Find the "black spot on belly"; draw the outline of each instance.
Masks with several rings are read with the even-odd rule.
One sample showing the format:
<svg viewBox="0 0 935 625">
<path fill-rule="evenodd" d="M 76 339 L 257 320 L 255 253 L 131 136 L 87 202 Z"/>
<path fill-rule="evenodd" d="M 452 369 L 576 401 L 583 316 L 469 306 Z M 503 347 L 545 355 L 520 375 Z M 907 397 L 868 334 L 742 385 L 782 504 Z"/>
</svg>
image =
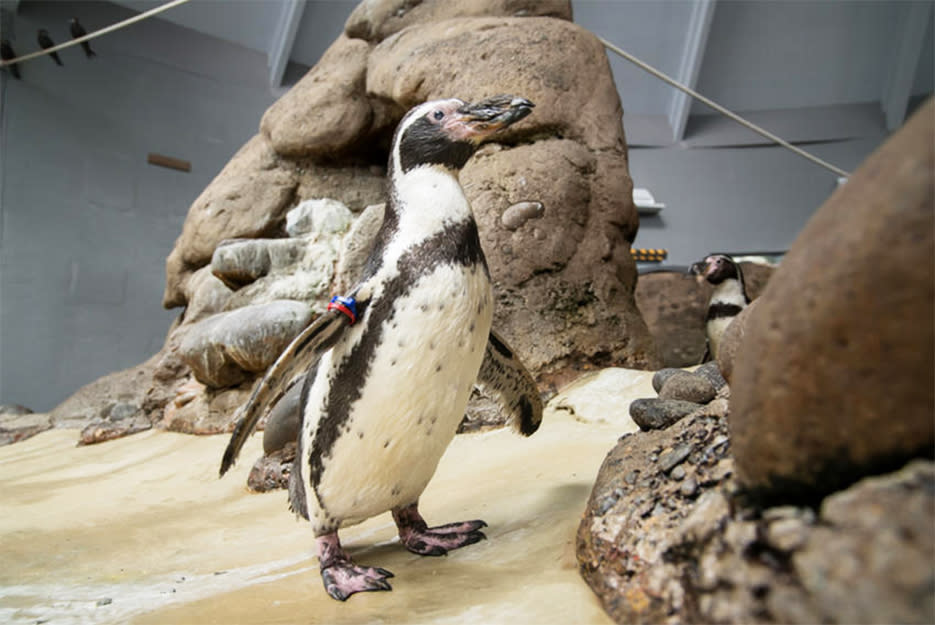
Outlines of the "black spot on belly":
<svg viewBox="0 0 935 625">
<path fill-rule="evenodd" d="M 442 366 L 441 364 L 437 364 L 435 368 L 435 372 L 437 373 L 441 371 L 442 370 Z"/>
<path fill-rule="evenodd" d="M 384 449 L 389 447 L 391 441 L 389 439 L 384 442 L 383 447 Z"/>
<path fill-rule="evenodd" d="M 307 477 L 318 497 L 317 488 L 323 477 L 325 460 L 330 457 L 342 430 L 350 418 L 352 407 L 360 400 L 363 390 L 362 381 L 368 379 L 378 348 L 384 341 L 383 331 L 390 323 L 395 323 L 396 303 L 408 294 L 421 277 L 436 270 L 440 265 L 452 265 L 483 272 L 489 278 L 489 272 L 479 240 L 476 221 L 470 219 L 459 223 L 452 223 L 432 237 L 409 249 L 397 260 L 396 267 L 397 273 L 383 284 L 381 295 L 368 302 L 368 315 L 361 320 L 363 327 L 359 340 L 331 377 L 320 420 L 309 449 L 304 452 L 308 453 L 309 473 Z M 364 274 L 368 278 L 376 274 L 383 264 L 383 252 L 399 225 L 392 198 L 385 211 L 384 224 L 379 233 Z M 478 307 L 480 311 L 487 303 L 483 302 Z"/>
<path fill-rule="evenodd" d="M 363 439 L 364 438 L 364 434 L 362 431 L 358 431 L 357 434 L 359 439 Z"/>
</svg>

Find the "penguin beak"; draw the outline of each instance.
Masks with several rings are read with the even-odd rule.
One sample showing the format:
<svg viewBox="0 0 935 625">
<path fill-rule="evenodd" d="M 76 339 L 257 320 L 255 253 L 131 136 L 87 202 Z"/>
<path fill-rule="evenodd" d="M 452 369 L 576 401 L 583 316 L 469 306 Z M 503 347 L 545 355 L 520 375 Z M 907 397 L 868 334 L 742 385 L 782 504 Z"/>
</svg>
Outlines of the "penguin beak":
<svg viewBox="0 0 935 625">
<path fill-rule="evenodd" d="M 509 95 L 496 95 L 475 103 L 463 104 L 445 125 L 451 134 L 461 140 L 471 140 L 477 142 L 521 120 L 530 114 L 535 105 L 525 98 Z"/>
</svg>

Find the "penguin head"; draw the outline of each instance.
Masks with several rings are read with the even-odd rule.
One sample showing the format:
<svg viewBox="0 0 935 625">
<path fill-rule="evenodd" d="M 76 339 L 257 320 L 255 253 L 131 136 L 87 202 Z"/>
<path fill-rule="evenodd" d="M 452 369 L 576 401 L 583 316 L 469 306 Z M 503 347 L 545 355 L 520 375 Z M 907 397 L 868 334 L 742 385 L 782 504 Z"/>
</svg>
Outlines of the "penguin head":
<svg viewBox="0 0 935 625">
<path fill-rule="evenodd" d="M 403 174 L 419 166 L 438 166 L 454 171 L 460 170 L 485 138 L 509 126 L 530 114 L 534 105 L 524 98 L 507 95 L 498 95 L 471 104 L 458 99 L 437 100 L 424 103 L 410 110 L 400 123 L 394 137 L 390 166 Z"/>
<path fill-rule="evenodd" d="M 722 254 L 714 254 L 706 256 L 702 261 L 694 263 L 690 269 L 691 273 L 697 276 L 699 280 L 705 280 L 712 284 L 719 284 L 725 280 L 730 279 L 741 279 L 740 269 L 730 256 Z"/>
</svg>

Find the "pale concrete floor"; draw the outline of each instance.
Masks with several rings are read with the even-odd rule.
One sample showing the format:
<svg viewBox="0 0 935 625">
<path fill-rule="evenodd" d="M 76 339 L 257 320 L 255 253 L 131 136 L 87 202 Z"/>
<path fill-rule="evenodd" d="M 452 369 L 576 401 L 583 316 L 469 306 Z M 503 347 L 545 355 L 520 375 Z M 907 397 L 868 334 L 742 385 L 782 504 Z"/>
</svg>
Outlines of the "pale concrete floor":
<svg viewBox="0 0 935 625">
<path fill-rule="evenodd" d="M 76 448 L 74 431 L 51 431 L 0 451 L 0 621 L 19 623 L 176 623 L 497 623 L 522 624 L 611 623 L 577 572 L 574 552 L 575 534 L 598 467 L 617 438 L 634 427 L 625 414 L 630 400 L 651 395 L 650 373 L 608 370 L 552 402 L 540 431 L 527 440 L 506 430 L 456 437 L 422 499 L 422 510 L 430 525 L 480 517 L 488 522 L 488 540 L 439 558 L 422 558 L 400 548 L 388 513 L 341 532 L 343 542 L 359 562 L 393 570 L 393 592 L 357 594 L 344 604 L 330 599 L 322 590 L 311 531 L 288 511 L 285 493 L 250 494 L 243 485 L 252 463 L 261 453 L 261 435 L 254 435 L 243 451 L 240 463 L 221 481 L 216 472 L 228 436 L 198 437 L 153 431 L 96 446 Z M 618 391 L 615 398 L 594 402 L 607 389 Z M 579 403 L 576 415 L 553 406 Z"/>
</svg>

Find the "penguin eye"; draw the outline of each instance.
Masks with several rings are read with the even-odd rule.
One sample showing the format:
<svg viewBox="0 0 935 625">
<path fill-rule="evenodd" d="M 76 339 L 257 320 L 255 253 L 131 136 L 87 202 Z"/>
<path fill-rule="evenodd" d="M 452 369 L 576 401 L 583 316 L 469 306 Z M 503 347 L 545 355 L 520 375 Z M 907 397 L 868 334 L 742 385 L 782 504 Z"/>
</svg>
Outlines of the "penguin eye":
<svg viewBox="0 0 935 625">
<path fill-rule="evenodd" d="M 445 115 L 443 111 L 439 110 L 434 110 L 433 115 L 434 119 L 439 121 L 443 119 Z"/>
</svg>

